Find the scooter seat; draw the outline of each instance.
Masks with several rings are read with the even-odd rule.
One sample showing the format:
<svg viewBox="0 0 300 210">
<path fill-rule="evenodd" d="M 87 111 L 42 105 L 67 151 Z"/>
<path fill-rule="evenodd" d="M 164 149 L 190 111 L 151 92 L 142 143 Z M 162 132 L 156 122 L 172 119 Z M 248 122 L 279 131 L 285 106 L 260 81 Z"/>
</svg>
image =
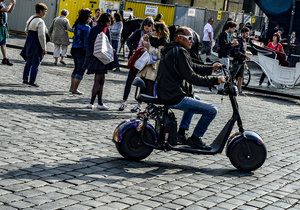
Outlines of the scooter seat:
<svg viewBox="0 0 300 210">
<path fill-rule="evenodd" d="M 144 94 L 140 94 L 137 98 L 138 101 L 147 103 L 148 104 L 164 104 L 162 103 L 161 103 L 159 99 L 156 97 L 151 96 Z"/>
</svg>

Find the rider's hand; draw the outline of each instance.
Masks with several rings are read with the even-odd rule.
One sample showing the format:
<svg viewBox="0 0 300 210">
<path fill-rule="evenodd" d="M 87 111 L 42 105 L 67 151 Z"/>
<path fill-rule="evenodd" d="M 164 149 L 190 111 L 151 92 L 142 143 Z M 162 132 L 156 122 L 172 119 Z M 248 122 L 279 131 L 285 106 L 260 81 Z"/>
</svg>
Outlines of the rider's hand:
<svg viewBox="0 0 300 210">
<path fill-rule="evenodd" d="M 213 69 L 213 71 L 217 71 L 217 70 L 221 69 L 222 65 L 223 64 L 217 62 L 212 65 Z"/>
<path fill-rule="evenodd" d="M 221 84 L 226 82 L 226 77 L 224 76 L 219 76 L 218 79 L 218 83 Z"/>
</svg>

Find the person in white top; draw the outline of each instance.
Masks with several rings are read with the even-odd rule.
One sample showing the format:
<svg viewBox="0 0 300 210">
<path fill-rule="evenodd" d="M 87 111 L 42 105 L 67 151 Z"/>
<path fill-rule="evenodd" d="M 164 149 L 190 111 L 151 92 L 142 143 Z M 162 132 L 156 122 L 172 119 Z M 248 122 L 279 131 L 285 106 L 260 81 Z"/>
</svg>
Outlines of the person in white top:
<svg viewBox="0 0 300 210">
<path fill-rule="evenodd" d="M 211 51 L 212 43 L 214 35 L 213 22 L 214 22 L 213 18 L 210 18 L 207 23 L 204 27 L 203 32 L 203 40 L 202 38 L 203 46 L 202 53 L 205 53 L 206 55 L 206 62 L 212 62 L 210 58 L 211 54 Z"/>
<path fill-rule="evenodd" d="M 26 26 L 25 31 L 27 35 L 25 43 L 20 55 L 23 57 L 26 62 L 23 73 L 23 84 L 28 84 L 35 87 L 39 87 L 35 82 L 38 71 L 38 68 L 43 57 L 46 53 L 46 33 L 48 33 L 44 20 L 42 18 L 46 15 L 48 8 L 44 3 L 39 3 L 35 5 L 36 14 L 30 17 L 27 22 Z"/>
</svg>

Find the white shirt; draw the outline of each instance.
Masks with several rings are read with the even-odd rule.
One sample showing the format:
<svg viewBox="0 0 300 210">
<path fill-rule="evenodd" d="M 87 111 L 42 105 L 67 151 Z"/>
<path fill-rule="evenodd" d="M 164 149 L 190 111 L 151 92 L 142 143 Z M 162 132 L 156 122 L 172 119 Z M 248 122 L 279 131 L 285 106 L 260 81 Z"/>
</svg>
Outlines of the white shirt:
<svg viewBox="0 0 300 210">
<path fill-rule="evenodd" d="M 48 32 L 47 28 L 43 19 L 42 18 L 34 18 L 34 17 L 37 15 L 33 15 L 27 20 L 26 25 L 25 31 L 26 33 L 30 30 L 33 31 L 37 31 L 38 33 L 38 38 L 40 43 L 43 50 L 46 50 L 46 38 L 45 33 Z M 28 25 L 29 21 L 31 23 Z M 32 21 L 32 17 L 34 19 Z"/>
<path fill-rule="evenodd" d="M 211 24 L 209 23 L 207 23 L 204 27 L 203 32 L 204 36 L 203 34 L 203 41 L 212 41 L 213 38 L 214 36 L 213 28 Z M 211 37 L 212 39 L 210 39 L 209 35 L 209 31 L 211 33 Z"/>
</svg>

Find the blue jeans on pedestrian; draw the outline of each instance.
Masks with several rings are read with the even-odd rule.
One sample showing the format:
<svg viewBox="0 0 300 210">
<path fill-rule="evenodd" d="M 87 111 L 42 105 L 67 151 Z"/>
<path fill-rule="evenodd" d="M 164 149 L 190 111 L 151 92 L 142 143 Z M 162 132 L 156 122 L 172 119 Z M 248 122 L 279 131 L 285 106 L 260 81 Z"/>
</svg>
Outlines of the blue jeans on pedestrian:
<svg viewBox="0 0 300 210">
<path fill-rule="evenodd" d="M 217 113 L 217 109 L 214 105 L 189 97 L 184 97 L 182 101 L 175 105 L 171 106 L 171 108 L 182 110 L 184 111 L 184 113 L 180 124 L 180 128 L 182 128 L 186 130 L 188 130 L 193 116 L 195 114 L 202 114 L 202 115 L 195 128 L 193 134 L 194 135 L 198 137 L 202 137 L 207 130 L 207 129 L 209 125 L 215 117 Z"/>
<path fill-rule="evenodd" d="M 112 46 L 114 50 L 114 64 L 116 68 L 119 68 L 120 67 L 118 58 L 117 53 L 119 46 L 119 40 L 112 40 L 111 43 L 112 41 Z"/>
<path fill-rule="evenodd" d="M 37 56 L 28 56 L 26 62 L 23 73 L 23 81 L 24 81 L 28 82 L 28 78 L 29 80 L 29 84 L 33 84 L 35 83 L 38 71 L 38 68 L 41 62 L 41 57 Z"/>
<path fill-rule="evenodd" d="M 85 59 L 86 52 L 85 51 L 83 48 L 71 48 L 71 54 L 73 58 L 74 62 L 74 66 L 75 66 L 73 71 L 71 77 L 78 80 L 82 80 L 83 78 L 84 72 L 85 74 L 85 69 L 83 67 Z"/>
</svg>

